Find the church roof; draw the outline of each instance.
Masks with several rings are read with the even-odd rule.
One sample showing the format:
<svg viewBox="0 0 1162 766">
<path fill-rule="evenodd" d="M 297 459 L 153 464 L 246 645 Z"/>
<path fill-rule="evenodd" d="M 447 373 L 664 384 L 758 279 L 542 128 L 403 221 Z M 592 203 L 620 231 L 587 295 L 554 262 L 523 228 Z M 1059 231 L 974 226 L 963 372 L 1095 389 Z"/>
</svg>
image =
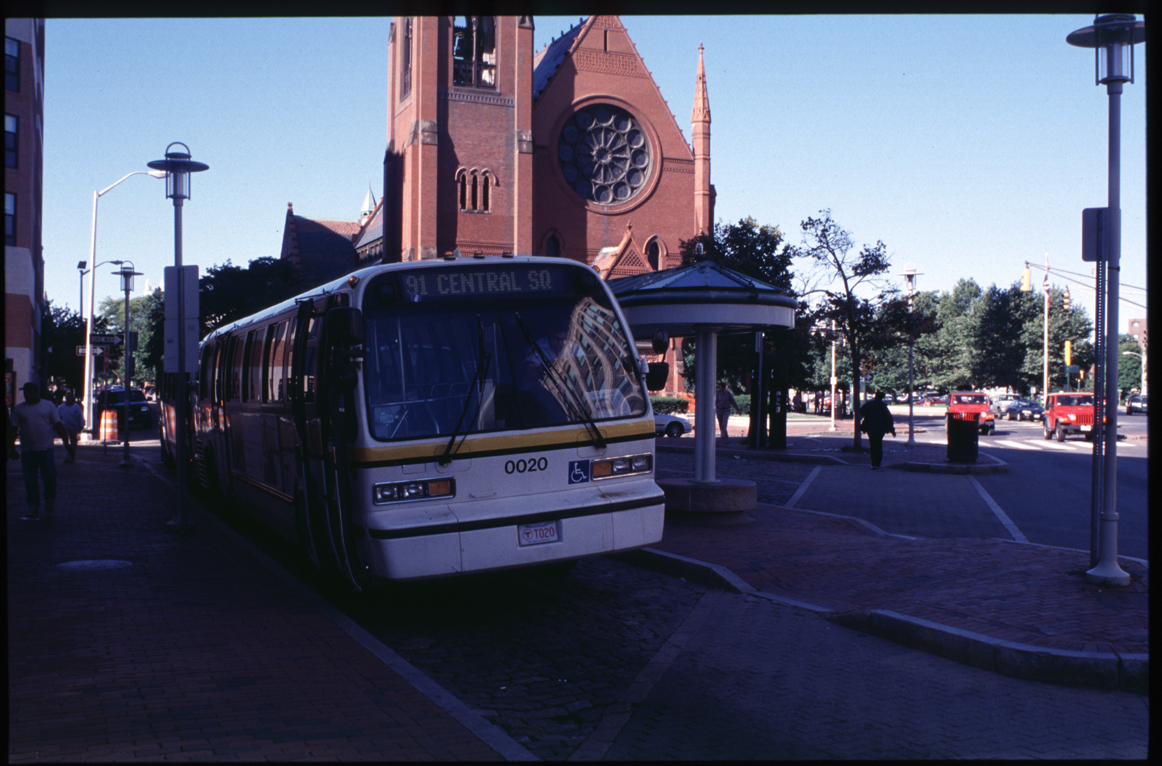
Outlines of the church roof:
<svg viewBox="0 0 1162 766">
<path fill-rule="evenodd" d="M 357 251 L 370 243 L 382 238 L 383 233 L 382 228 L 383 210 L 382 199 L 374 205 L 374 214 L 365 225 L 354 246 Z"/>
<path fill-rule="evenodd" d="M 585 24 L 584 20 L 554 40 L 535 56 L 533 63 L 534 68 L 533 81 L 533 99 L 537 99 L 552 79 L 564 61 Z"/>
</svg>

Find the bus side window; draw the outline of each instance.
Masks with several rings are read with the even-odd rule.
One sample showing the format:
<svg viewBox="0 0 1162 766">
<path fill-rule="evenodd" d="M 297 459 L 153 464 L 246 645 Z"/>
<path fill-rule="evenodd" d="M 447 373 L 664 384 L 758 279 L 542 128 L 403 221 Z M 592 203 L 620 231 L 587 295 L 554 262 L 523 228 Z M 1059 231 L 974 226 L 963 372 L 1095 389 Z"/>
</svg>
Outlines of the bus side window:
<svg viewBox="0 0 1162 766">
<path fill-rule="evenodd" d="M 213 369 L 213 360 L 217 346 L 207 345 L 202 348 L 202 358 L 199 368 L 199 385 L 198 387 L 199 399 L 206 399 L 212 389 Z"/>
<path fill-rule="evenodd" d="M 261 401 L 261 391 L 263 382 L 262 369 L 265 327 L 248 332 L 246 350 L 247 354 L 246 365 L 244 371 L 244 401 Z"/>
<path fill-rule="evenodd" d="M 298 323 L 292 319 L 288 324 L 287 336 L 285 340 L 286 348 L 284 367 L 285 388 L 280 395 L 280 399 L 289 399 L 291 395 L 290 393 L 293 383 L 293 368 L 294 345 L 297 327 Z"/>
<path fill-rule="evenodd" d="M 231 337 L 231 363 L 232 367 L 230 389 L 231 387 L 231 399 L 239 402 L 242 398 L 243 364 L 245 345 L 240 343 L 238 337 Z"/>
<path fill-rule="evenodd" d="M 269 349 L 267 363 L 267 384 L 265 399 L 271 402 L 281 401 L 283 397 L 285 368 L 284 366 L 285 346 L 284 336 L 287 325 L 285 321 L 273 326 L 268 343 Z"/>
</svg>

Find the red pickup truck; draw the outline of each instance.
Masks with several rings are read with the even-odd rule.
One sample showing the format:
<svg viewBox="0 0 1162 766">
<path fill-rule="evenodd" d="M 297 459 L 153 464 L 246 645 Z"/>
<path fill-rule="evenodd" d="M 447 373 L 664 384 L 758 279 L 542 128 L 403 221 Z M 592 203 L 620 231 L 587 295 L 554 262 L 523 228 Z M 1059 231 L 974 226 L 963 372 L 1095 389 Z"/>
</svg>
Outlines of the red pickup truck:
<svg viewBox="0 0 1162 766">
<path fill-rule="evenodd" d="M 1067 434 L 1082 433 L 1089 442 L 1095 438 L 1095 411 L 1093 393 L 1050 393 L 1046 402 L 1043 420 L 1044 438 L 1048 440 L 1054 437 L 1060 442 L 1065 440 Z"/>
</svg>

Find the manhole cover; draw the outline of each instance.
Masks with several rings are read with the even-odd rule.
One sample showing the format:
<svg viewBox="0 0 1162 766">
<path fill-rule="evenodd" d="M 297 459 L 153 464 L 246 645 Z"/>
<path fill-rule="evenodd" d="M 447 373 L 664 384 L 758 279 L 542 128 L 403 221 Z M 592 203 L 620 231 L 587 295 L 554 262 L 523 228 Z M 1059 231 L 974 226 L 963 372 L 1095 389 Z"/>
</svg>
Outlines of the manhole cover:
<svg viewBox="0 0 1162 766">
<path fill-rule="evenodd" d="M 1108 608 L 1123 609 L 1140 609 L 1144 610 L 1148 609 L 1148 604 L 1149 594 L 1145 593 L 1122 593 L 1106 591 L 1101 591 L 1096 594 L 1099 601 L 1102 605 Z"/>
<path fill-rule="evenodd" d="M 95 570 L 120 568 L 131 566 L 133 562 L 122 560 L 80 560 L 78 561 L 63 562 L 56 566 L 60 568 L 77 571 L 78 570 Z"/>
</svg>

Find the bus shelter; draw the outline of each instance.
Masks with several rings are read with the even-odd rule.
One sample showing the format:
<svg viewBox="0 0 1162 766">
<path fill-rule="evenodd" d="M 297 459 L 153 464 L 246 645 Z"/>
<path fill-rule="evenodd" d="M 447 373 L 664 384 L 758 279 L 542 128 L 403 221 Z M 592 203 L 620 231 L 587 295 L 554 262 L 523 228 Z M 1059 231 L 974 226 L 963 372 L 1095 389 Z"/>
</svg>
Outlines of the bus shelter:
<svg viewBox="0 0 1162 766">
<path fill-rule="evenodd" d="M 668 509 L 674 496 L 674 509 L 708 511 L 748 510 L 754 507 L 755 489 L 754 483 L 716 478 L 714 401 L 716 382 L 718 335 L 753 331 L 772 326 L 793 327 L 797 302 L 790 294 L 769 284 L 707 261 L 610 281 L 610 287 L 619 302 L 636 340 L 647 341 L 660 329 L 672 337 L 695 337 L 695 393 L 698 404 L 695 416 L 695 463 L 693 480 L 659 483 L 666 491 Z"/>
</svg>

